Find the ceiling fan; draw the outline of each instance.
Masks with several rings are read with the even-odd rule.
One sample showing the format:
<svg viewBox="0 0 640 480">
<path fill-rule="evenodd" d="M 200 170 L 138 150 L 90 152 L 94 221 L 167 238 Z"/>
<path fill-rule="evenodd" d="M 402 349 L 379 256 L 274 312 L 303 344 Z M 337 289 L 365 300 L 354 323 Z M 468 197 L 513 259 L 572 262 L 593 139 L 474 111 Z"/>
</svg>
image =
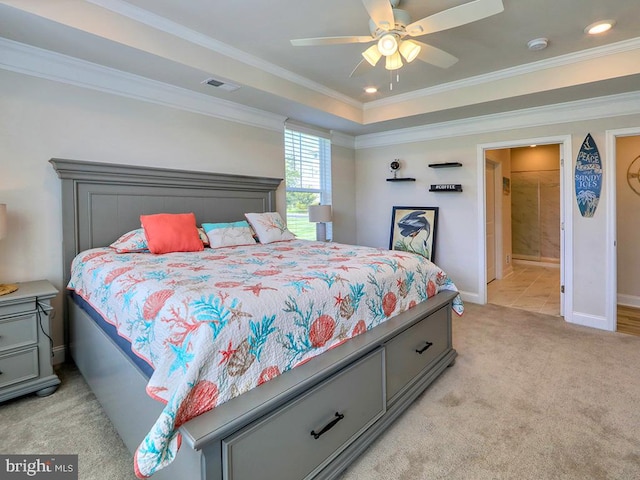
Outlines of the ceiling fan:
<svg viewBox="0 0 640 480">
<path fill-rule="evenodd" d="M 458 58 L 433 46 L 415 40 L 405 39 L 405 37 L 417 37 L 467 24 L 500 13 L 505 9 L 501 0 L 475 0 L 440 12 L 411 23 L 410 14 L 404 10 L 396 8 L 401 0 L 361 0 L 369 15 L 370 36 L 340 36 L 297 39 L 291 40 L 292 46 L 311 46 L 377 42 L 362 52 L 363 58 L 351 73 L 350 77 L 362 74 L 369 68 L 375 66 L 381 58 L 385 56 L 385 69 L 396 70 L 403 66 L 402 57 L 408 63 L 416 59 L 443 68 L 448 68 L 457 62 Z"/>
</svg>

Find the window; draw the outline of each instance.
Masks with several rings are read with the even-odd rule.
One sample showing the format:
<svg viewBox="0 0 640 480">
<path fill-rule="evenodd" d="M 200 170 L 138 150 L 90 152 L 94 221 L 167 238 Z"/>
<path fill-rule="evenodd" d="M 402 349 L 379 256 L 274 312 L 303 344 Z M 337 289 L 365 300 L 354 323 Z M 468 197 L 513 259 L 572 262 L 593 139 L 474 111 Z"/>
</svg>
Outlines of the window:
<svg viewBox="0 0 640 480">
<path fill-rule="evenodd" d="M 329 139 L 325 138 L 303 131 L 285 128 L 286 205 L 286 219 L 288 228 L 299 238 L 312 240 L 316 239 L 316 225 L 309 222 L 308 207 L 314 204 L 331 205 L 331 144 Z M 332 238 L 332 223 L 327 223 L 327 238 Z"/>
</svg>

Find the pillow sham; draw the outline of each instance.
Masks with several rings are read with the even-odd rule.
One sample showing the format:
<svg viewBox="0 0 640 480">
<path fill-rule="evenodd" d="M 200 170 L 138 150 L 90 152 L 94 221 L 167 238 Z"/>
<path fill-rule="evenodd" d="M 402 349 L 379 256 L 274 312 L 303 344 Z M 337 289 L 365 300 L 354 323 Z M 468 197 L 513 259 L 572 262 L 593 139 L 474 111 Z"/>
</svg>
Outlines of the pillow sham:
<svg viewBox="0 0 640 480">
<path fill-rule="evenodd" d="M 256 244 L 249 225 L 246 220 L 228 223 L 206 223 L 202 224 L 209 240 L 210 248 L 217 248 L 229 246 L 246 245 Z"/>
<path fill-rule="evenodd" d="M 150 252 L 156 254 L 179 252 L 201 251 L 205 248 L 199 236 L 194 213 L 172 214 L 161 213 L 152 215 L 141 215 L 140 219 Z"/>
<path fill-rule="evenodd" d="M 295 239 L 295 235 L 290 231 L 288 230 L 286 225 L 280 214 L 277 212 L 266 212 L 264 213 L 245 213 L 245 216 L 258 236 L 260 243 L 270 243 L 278 241 L 289 240 Z"/>
<path fill-rule="evenodd" d="M 149 252 L 147 241 L 142 228 L 133 230 L 124 234 L 111 244 L 109 245 L 118 253 L 132 253 Z"/>
</svg>

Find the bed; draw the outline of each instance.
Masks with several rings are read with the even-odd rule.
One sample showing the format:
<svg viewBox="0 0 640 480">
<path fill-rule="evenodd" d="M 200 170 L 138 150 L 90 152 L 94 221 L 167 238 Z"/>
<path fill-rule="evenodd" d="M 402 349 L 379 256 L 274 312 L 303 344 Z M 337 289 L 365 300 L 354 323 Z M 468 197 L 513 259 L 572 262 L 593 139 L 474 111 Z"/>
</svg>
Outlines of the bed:
<svg viewBox="0 0 640 480">
<path fill-rule="evenodd" d="M 451 288 L 424 295 L 421 301 L 399 308 L 395 294 L 392 302 L 370 306 L 373 312 L 377 307 L 385 321 L 376 320 L 354 335 L 345 334 L 331 342 L 323 338 L 311 343 L 324 347 L 312 355 L 295 357 L 282 372 L 255 388 L 245 388 L 229 396 L 228 400 L 181 424 L 173 441 L 182 444 L 174 458 L 175 450 L 163 455 L 168 465 L 153 472 L 153 478 L 229 479 L 275 478 L 282 479 L 335 478 L 456 359 L 451 336 L 451 315 L 454 308 L 460 313 L 458 292 Z M 194 212 L 199 222 L 233 222 L 248 212 L 274 212 L 274 197 L 281 179 L 218 174 L 52 159 L 51 163 L 62 181 L 65 282 L 70 282 L 70 264 L 82 251 L 86 258 L 99 256 L 120 234 L 140 227 L 140 214 Z M 135 452 L 166 409 L 148 394 L 149 372 L 118 346 L 118 339 L 90 318 L 91 309 L 68 294 L 65 312 L 68 351 L 129 449 Z M 294 311 L 302 300 L 300 277 L 288 279 L 301 296 L 288 294 L 288 308 Z M 340 246 L 311 242 L 300 246 L 321 256 Z M 344 299 L 339 295 L 326 301 L 339 310 Z M 260 270 L 267 277 L 276 277 L 272 264 Z M 244 246 L 249 258 L 259 251 Z M 335 280 L 323 279 L 323 284 L 334 285 Z M 274 256 L 274 251 L 257 254 Z M 322 328 L 314 333 L 322 337 Z M 343 332 L 352 331 L 348 324 Z"/>
</svg>

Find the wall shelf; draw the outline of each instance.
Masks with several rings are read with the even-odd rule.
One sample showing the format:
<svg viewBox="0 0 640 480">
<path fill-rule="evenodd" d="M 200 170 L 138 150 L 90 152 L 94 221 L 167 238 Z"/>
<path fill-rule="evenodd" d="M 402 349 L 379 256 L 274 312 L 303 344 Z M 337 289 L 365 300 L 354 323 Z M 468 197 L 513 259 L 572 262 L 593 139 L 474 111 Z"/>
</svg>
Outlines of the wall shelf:
<svg viewBox="0 0 640 480">
<path fill-rule="evenodd" d="M 427 165 L 431 168 L 447 168 L 456 167 L 460 167 L 463 165 L 459 162 L 447 162 L 443 163 L 435 163 Z"/>
<path fill-rule="evenodd" d="M 414 178 L 389 178 L 385 180 L 389 182 L 403 182 L 412 181 L 416 181 L 416 179 Z"/>
</svg>

